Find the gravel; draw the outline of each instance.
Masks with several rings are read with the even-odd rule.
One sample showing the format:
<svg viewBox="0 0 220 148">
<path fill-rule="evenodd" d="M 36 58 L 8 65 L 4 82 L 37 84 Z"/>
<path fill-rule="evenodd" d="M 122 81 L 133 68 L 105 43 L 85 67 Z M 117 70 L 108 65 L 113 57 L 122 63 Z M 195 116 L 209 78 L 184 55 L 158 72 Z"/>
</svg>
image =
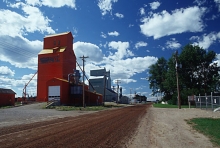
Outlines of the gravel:
<svg viewBox="0 0 220 148">
<path fill-rule="evenodd" d="M 46 103 L 35 103 L 33 104 L 20 106 L 18 107 L 9 108 L 5 109 L 0 109 L 0 127 L 10 126 L 14 125 L 31 123 L 33 122 L 44 121 L 59 118 L 63 118 L 69 116 L 76 116 L 84 114 L 92 113 L 92 111 L 58 111 L 54 109 L 43 109 L 43 105 L 44 107 Z"/>
</svg>

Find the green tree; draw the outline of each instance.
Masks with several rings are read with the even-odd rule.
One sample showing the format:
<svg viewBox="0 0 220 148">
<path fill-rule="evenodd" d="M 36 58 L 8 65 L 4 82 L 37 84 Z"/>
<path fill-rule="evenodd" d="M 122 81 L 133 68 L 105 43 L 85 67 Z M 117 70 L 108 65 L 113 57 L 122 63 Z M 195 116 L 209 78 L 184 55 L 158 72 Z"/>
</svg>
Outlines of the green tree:
<svg viewBox="0 0 220 148">
<path fill-rule="evenodd" d="M 166 91 L 164 87 L 163 83 L 165 80 L 166 75 L 168 67 L 166 59 L 164 57 L 160 57 L 162 58 L 159 58 L 157 62 L 154 64 L 150 66 L 149 72 L 149 76 L 148 80 L 150 85 L 150 89 L 152 89 L 152 94 L 154 95 L 160 92 L 161 93 L 165 93 Z"/>
<path fill-rule="evenodd" d="M 179 78 L 178 76 L 180 91 L 180 95 L 182 104 L 187 104 L 188 100 L 187 96 L 196 94 L 197 96 L 200 92 L 201 95 L 208 92 L 219 91 L 220 85 L 220 75 L 219 73 L 220 69 L 215 62 L 216 54 L 214 51 L 210 51 L 202 49 L 198 46 L 190 45 L 186 45 L 182 50 L 179 56 L 177 54 L 178 63 L 178 67 L 180 63 L 182 66 L 178 68 Z M 173 104 L 177 104 L 177 89 L 176 68 L 175 55 L 173 54 L 169 60 L 168 58 L 168 62 L 163 58 L 159 58 L 157 63 L 150 66 L 149 74 L 151 75 L 149 77 L 150 87 L 154 96 L 157 92 L 158 94 L 158 89 L 160 89 L 164 96 L 164 100 L 168 101 Z"/>
<path fill-rule="evenodd" d="M 164 96 L 164 100 L 166 101 L 171 100 L 173 96 L 177 96 L 173 94 L 175 94 L 177 90 L 176 72 L 175 65 L 175 60 L 174 53 L 168 61 L 168 67 L 167 71 L 165 75 L 165 81 L 163 83 L 165 91 Z M 176 102 L 176 100 L 175 98 L 172 102 L 174 103 L 171 104 L 175 104 L 174 102 Z"/>
<path fill-rule="evenodd" d="M 182 79 L 184 82 L 182 87 L 185 89 L 195 90 L 195 92 L 203 94 L 208 92 L 215 91 L 219 78 L 219 68 L 215 62 L 214 64 L 214 61 L 216 57 L 216 53 L 213 51 L 207 51 L 203 49 L 198 46 L 188 45 L 186 45 L 179 56 L 179 61 L 180 61 L 182 65 L 181 74 Z"/>
</svg>

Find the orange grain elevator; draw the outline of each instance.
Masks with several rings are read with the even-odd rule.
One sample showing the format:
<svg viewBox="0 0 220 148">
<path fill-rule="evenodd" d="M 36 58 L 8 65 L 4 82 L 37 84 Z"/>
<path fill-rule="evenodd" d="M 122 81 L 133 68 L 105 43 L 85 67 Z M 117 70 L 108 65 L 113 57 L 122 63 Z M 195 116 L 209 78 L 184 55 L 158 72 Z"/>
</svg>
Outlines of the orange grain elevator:
<svg viewBox="0 0 220 148">
<path fill-rule="evenodd" d="M 41 102 L 45 102 L 48 101 L 48 93 L 47 82 L 52 79 L 55 78 L 63 79 L 67 80 L 68 78 L 68 74 L 72 73 L 74 68 L 75 70 L 76 68 L 76 58 L 73 49 L 73 37 L 71 32 L 68 32 L 64 33 L 53 35 L 46 36 L 44 39 L 43 49 L 38 55 L 38 70 L 37 91 L 37 101 Z M 54 89 L 54 91 L 56 91 L 55 87 L 54 87 L 50 89 Z"/>
</svg>

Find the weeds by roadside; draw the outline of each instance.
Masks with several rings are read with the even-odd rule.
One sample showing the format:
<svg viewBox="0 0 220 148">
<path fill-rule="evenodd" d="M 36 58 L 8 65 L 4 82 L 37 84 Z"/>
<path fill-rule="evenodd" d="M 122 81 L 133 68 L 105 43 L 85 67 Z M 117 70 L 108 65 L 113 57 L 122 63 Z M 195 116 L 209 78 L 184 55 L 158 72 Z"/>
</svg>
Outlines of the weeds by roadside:
<svg viewBox="0 0 220 148">
<path fill-rule="evenodd" d="M 178 108 L 178 105 L 162 104 L 158 103 L 157 105 L 156 103 L 152 105 L 154 106 L 152 107 L 163 108 Z M 189 108 L 189 106 L 187 105 L 181 105 L 181 108 Z M 191 106 L 191 108 L 196 108 L 193 106 Z"/>
<path fill-rule="evenodd" d="M 193 128 L 194 129 L 205 135 L 209 137 L 211 142 L 215 145 L 220 146 L 220 118 L 216 119 L 212 118 L 192 118 L 194 119 L 187 120 L 187 123 L 191 125 Z"/>
</svg>

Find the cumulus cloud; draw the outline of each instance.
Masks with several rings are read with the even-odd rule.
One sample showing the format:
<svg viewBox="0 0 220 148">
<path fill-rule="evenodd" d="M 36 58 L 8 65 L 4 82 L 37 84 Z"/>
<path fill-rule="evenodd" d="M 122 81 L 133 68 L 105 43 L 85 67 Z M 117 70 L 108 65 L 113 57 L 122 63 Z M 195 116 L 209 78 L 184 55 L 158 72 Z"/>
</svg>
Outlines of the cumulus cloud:
<svg viewBox="0 0 220 148">
<path fill-rule="evenodd" d="M 160 2 L 156 1 L 155 2 L 149 3 L 152 10 L 155 10 L 161 5 Z"/>
<path fill-rule="evenodd" d="M 21 68 L 27 68 L 36 70 L 37 68 L 37 61 L 38 53 L 42 50 L 43 46 L 43 44 L 42 42 L 37 40 L 35 41 L 30 41 L 24 38 L 20 37 L 0 36 L 0 46 L 1 52 L 0 57 L 0 61 L 8 62 L 16 67 Z"/>
<path fill-rule="evenodd" d="M 133 56 L 134 54 L 128 49 L 130 45 L 129 46 L 129 42 L 123 42 L 119 41 L 117 42 L 113 41 L 108 44 L 108 45 L 110 49 L 116 50 L 116 52 L 115 53 L 111 53 L 111 56 L 108 56 L 112 59 L 119 60 L 119 59 L 123 59 L 125 57 Z"/>
<path fill-rule="evenodd" d="M 18 7 L 22 7 L 21 8 L 23 14 L 20 14 L 14 11 L 1 9 L 0 12 L 0 35 L 8 35 L 12 37 L 18 36 L 22 36 L 27 34 L 28 33 L 38 32 L 45 33 L 45 32 L 51 34 L 56 32 L 51 28 L 49 24 L 51 21 L 51 20 L 44 16 L 42 12 L 41 12 L 39 8 L 24 4 L 25 3 L 19 3 Z"/>
<path fill-rule="evenodd" d="M 177 42 L 175 38 L 172 38 L 171 41 L 167 41 L 166 44 L 166 48 L 173 49 L 177 49 L 181 47 L 181 44 Z"/>
<path fill-rule="evenodd" d="M 108 32 L 108 35 L 111 36 L 119 36 L 119 33 L 116 31 L 112 32 Z"/>
<path fill-rule="evenodd" d="M 141 15 L 145 15 L 145 9 L 144 8 L 140 8 L 140 13 Z"/>
<path fill-rule="evenodd" d="M 120 80 L 127 84 L 128 83 L 135 82 L 137 81 L 130 78 L 138 73 L 141 73 L 145 71 L 149 68 L 149 66 L 156 63 L 157 59 L 158 58 L 149 56 L 143 57 L 137 57 L 129 58 L 129 56 L 134 56 L 134 54 L 129 49 L 129 42 L 113 41 L 108 43 L 108 46 L 110 50 L 110 54 L 108 55 L 103 56 L 103 55 L 100 48 L 95 45 L 90 43 L 78 42 L 74 43 L 74 51 L 78 60 L 78 62 L 82 64 L 82 60 L 78 58 L 84 54 L 84 56 L 90 56 L 86 60 L 85 66 L 85 70 L 88 77 L 89 77 L 90 69 L 95 69 L 106 68 L 106 70 L 110 70 L 111 72 L 111 76 L 112 80 L 117 79 L 122 79 Z M 87 52 L 90 51 L 92 52 Z M 95 56 L 97 57 L 92 57 Z M 96 60 L 99 59 L 98 61 Z"/>
<path fill-rule="evenodd" d="M 214 62 L 218 64 L 219 67 L 220 65 L 220 54 L 217 54 L 216 57 L 217 60 L 215 61 Z"/>
<path fill-rule="evenodd" d="M 6 66 L 0 66 L 0 77 L 1 75 L 8 76 L 14 76 L 15 72 L 11 70 L 11 69 Z"/>
<path fill-rule="evenodd" d="M 112 9 L 112 4 L 117 2 L 119 0 L 99 0 L 98 2 L 98 6 L 100 9 L 103 16 L 107 14 L 107 13 L 111 13 Z"/>
<path fill-rule="evenodd" d="M 123 59 L 113 60 L 109 60 L 107 64 L 106 68 L 111 70 L 112 79 L 130 79 L 130 78 L 138 73 L 141 73 L 148 69 L 150 65 L 156 63 L 157 59 L 156 57 L 147 56 L 145 57 L 138 57 Z"/>
<path fill-rule="evenodd" d="M 105 33 L 101 32 L 101 37 L 103 38 L 107 38 L 107 35 Z"/>
<path fill-rule="evenodd" d="M 115 16 L 119 18 L 124 18 L 124 15 L 119 13 L 116 13 Z"/>
<path fill-rule="evenodd" d="M 218 8 L 218 9 L 220 13 L 220 0 L 214 0 Z"/>
<path fill-rule="evenodd" d="M 27 4 L 34 6 L 38 5 L 39 6 L 43 5 L 45 6 L 57 8 L 61 7 L 66 6 L 73 8 L 76 8 L 75 1 L 76 0 L 65 0 L 59 1 L 61 0 L 25 0 Z"/>
<path fill-rule="evenodd" d="M 74 43 L 73 45 L 73 49 L 75 53 L 78 62 L 81 63 L 82 60 L 78 57 L 82 57 L 84 54 L 84 56 L 88 56 L 89 58 L 88 57 L 87 61 L 90 61 L 98 63 L 101 62 L 103 58 L 103 54 L 101 49 L 96 45 L 91 43 L 83 42 L 77 41 L 79 42 Z"/>
<path fill-rule="evenodd" d="M 146 47 L 147 45 L 147 43 L 142 41 L 139 42 L 138 41 L 135 45 L 136 50 L 137 49 L 141 47 Z"/>
<path fill-rule="evenodd" d="M 192 44 L 197 45 L 203 48 L 203 49 L 207 49 L 214 43 L 219 40 L 220 40 L 220 32 L 217 33 L 213 32 L 212 33 L 206 34 L 205 33 L 202 37 L 194 36 L 189 39 L 192 41 L 196 41 Z"/>
<path fill-rule="evenodd" d="M 179 34 L 185 32 L 202 32 L 205 26 L 203 23 L 202 17 L 206 11 L 205 10 L 207 9 L 194 6 L 196 7 L 191 7 L 184 9 L 178 9 L 174 10 L 171 14 L 166 11 L 165 10 L 160 13 L 154 13 L 152 16 L 144 17 L 141 21 L 143 24 L 140 25 L 141 33 L 142 33 L 147 36 L 153 36 L 155 40 L 156 39 L 166 36 L 174 34 Z"/>
<path fill-rule="evenodd" d="M 207 0 L 196 0 L 192 3 L 195 3 L 199 5 L 199 6 L 203 5 L 206 1 Z"/>
</svg>

